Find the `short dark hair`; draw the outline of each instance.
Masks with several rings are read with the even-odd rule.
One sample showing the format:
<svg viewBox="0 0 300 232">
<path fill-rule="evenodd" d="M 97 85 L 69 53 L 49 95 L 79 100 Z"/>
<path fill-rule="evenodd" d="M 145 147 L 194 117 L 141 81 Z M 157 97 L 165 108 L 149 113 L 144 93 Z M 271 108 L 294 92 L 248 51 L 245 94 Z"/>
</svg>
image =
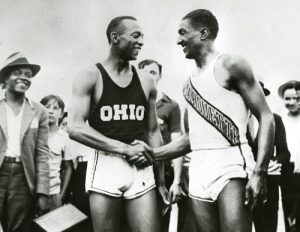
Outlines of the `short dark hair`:
<svg viewBox="0 0 300 232">
<path fill-rule="evenodd" d="M 161 76 L 162 70 L 162 65 L 156 61 L 155 60 L 147 59 L 145 60 L 144 60 L 138 63 L 138 67 L 139 69 L 143 69 L 144 67 L 152 64 L 153 63 L 157 64 L 159 69 L 159 73 Z"/>
<path fill-rule="evenodd" d="M 111 20 L 109 24 L 108 25 L 106 32 L 107 38 L 110 45 L 111 41 L 110 35 L 113 31 L 118 30 L 116 31 L 120 32 L 122 28 L 121 27 L 121 22 L 124 20 L 128 19 L 136 21 L 138 20 L 132 16 L 121 16 L 117 17 Z"/>
<path fill-rule="evenodd" d="M 58 103 L 59 107 L 63 110 L 61 111 L 64 112 L 65 105 L 63 99 L 56 95 L 48 95 L 44 97 L 43 97 L 40 102 L 42 105 L 46 106 L 50 100 L 54 100 Z"/>
<path fill-rule="evenodd" d="M 58 125 L 60 125 L 64 119 L 65 118 L 69 117 L 68 116 L 68 112 L 64 112 L 62 116 L 59 120 Z"/>
<path fill-rule="evenodd" d="M 209 10 L 203 9 L 199 9 L 192 11 L 182 18 L 185 19 L 189 19 L 192 26 L 196 29 L 200 27 L 201 26 L 207 27 L 210 32 L 210 34 L 208 38 L 214 40 L 217 36 L 219 29 L 219 27 L 218 22 L 216 18 Z"/>
</svg>

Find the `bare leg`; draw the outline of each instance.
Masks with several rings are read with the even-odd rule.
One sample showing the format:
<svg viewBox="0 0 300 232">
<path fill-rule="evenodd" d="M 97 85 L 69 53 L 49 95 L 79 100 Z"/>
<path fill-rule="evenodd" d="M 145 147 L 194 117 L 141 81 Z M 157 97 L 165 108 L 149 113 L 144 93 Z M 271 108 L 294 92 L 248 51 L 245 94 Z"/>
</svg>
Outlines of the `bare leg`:
<svg viewBox="0 0 300 232">
<path fill-rule="evenodd" d="M 118 232 L 120 227 L 120 216 L 122 212 L 122 199 L 120 198 L 115 198 L 98 193 L 94 192 L 90 192 L 89 197 L 91 214 L 92 222 L 94 228 L 94 232 Z"/>
<path fill-rule="evenodd" d="M 217 200 L 219 211 L 220 222 L 221 232 L 251 232 L 252 230 L 251 214 L 249 209 L 244 205 L 244 201 L 246 180 L 240 179 L 232 179 L 224 188 L 220 194 Z"/>
<path fill-rule="evenodd" d="M 194 215 L 195 222 L 197 229 L 197 231 L 202 232 L 218 232 L 220 231 L 219 220 L 218 209 L 216 204 L 211 202 L 207 202 L 193 199 L 191 197 L 191 201 L 192 211 Z"/>
<path fill-rule="evenodd" d="M 125 200 L 125 208 L 127 216 L 128 222 L 131 232 L 155 232 L 159 231 L 159 213 L 156 194 L 156 190 L 154 189 L 139 197 L 131 200 Z"/>
</svg>

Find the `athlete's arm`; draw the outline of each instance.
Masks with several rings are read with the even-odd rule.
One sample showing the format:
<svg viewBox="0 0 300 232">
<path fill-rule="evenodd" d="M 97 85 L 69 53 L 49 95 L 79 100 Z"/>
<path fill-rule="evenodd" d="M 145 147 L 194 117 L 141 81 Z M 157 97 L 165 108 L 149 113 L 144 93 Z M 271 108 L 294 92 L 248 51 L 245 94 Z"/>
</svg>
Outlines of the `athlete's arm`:
<svg viewBox="0 0 300 232">
<path fill-rule="evenodd" d="M 154 149 L 154 161 L 170 160 L 184 155 L 190 152 L 191 151 L 190 146 L 189 136 L 188 121 L 188 114 L 187 109 L 185 109 L 184 116 L 184 124 L 185 130 L 184 134 L 174 141 L 168 144 L 161 147 L 157 148 Z"/>
<path fill-rule="evenodd" d="M 266 178 L 270 157 L 273 149 L 274 143 L 275 125 L 273 115 L 267 103 L 264 95 L 259 83 L 255 79 L 251 68 L 247 61 L 242 58 L 228 55 L 229 56 L 224 57 L 222 64 L 228 71 L 233 85 L 242 97 L 245 103 L 259 122 L 258 139 L 258 144 L 257 159 L 253 174 L 250 178 L 246 188 L 246 202 L 252 207 L 256 206 L 259 200 L 263 200 L 266 194 Z"/>
<path fill-rule="evenodd" d="M 99 78 L 97 68 L 91 68 L 78 73 L 80 74 L 74 78 L 72 89 L 72 95 L 70 107 L 70 121 L 68 124 L 68 131 L 70 138 L 95 149 L 127 155 L 129 158 L 133 155 L 141 156 L 142 152 L 145 156 L 146 154 L 144 147 L 141 145 L 132 146 L 116 140 L 108 138 L 92 128 L 86 124 L 87 119 L 89 114 L 93 96 L 94 91 Z"/>
<path fill-rule="evenodd" d="M 170 188 L 169 193 L 170 191 L 170 196 L 172 203 L 176 203 L 180 198 L 182 194 L 181 185 L 181 181 L 182 167 L 184 158 L 183 156 L 172 160 L 173 167 L 174 173 L 174 177 L 173 182 Z M 175 132 L 177 133 L 171 133 L 171 141 L 175 141 L 180 138 L 181 134 L 182 133 Z"/>
<path fill-rule="evenodd" d="M 180 198 L 182 193 L 181 185 L 181 181 L 182 167 L 184 158 L 183 156 L 172 160 L 173 167 L 174 173 L 174 179 L 169 191 L 170 192 L 170 196 L 172 203 L 173 203 L 177 202 Z M 180 138 L 181 134 L 181 114 L 180 109 L 178 104 L 176 103 L 170 115 L 169 120 L 169 128 L 171 132 L 171 141 L 174 141 Z"/>
<path fill-rule="evenodd" d="M 150 147 L 154 148 L 159 147 L 163 145 L 163 141 L 162 137 L 157 120 L 156 102 L 157 92 L 156 85 L 154 80 L 149 78 L 147 81 L 148 81 L 149 91 L 148 103 L 147 126 L 147 141 Z M 155 178 L 158 189 L 158 191 L 162 198 L 162 199 L 166 205 L 170 204 L 169 194 L 165 185 L 165 174 L 164 163 L 162 162 L 158 162 L 154 163 L 154 170 Z"/>
</svg>

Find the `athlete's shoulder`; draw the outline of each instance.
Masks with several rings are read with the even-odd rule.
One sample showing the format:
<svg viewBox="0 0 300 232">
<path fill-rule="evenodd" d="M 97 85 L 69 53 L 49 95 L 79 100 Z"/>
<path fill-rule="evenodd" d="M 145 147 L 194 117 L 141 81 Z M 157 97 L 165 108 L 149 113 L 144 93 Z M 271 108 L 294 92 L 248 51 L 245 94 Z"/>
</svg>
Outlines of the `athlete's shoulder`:
<svg viewBox="0 0 300 232">
<path fill-rule="evenodd" d="M 88 67 L 86 67 L 84 68 L 79 71 L 76 77 L 76 78 L 88 81 L 95 80 L 99 77 L 99 71 L 96 65 L 92 65 Z"/>
<path fill-rule="evenodd" d="M 231 78 L 236 79 L 242 80 L 243 79 L 253 79 L 253 75 L 251 67 L 249 63 L 246 59 L 241 56 L 234 54 L 224 54 L 219 58 L 221 59 L 221 63 L 225 69 L 229 72 Z"/>
<path fill-rule="evenodd" d="M 73 80 L 73 87 L 75 87 L 81 89 L 89 89 L 94 87 L 99 79 L 99 72 L 97 67 L 94 65 L 92 66 L 86 67 L 80 70 L 77 74 Z"/>
<path fill-rule="evenodd" d="M 239 69 L 248 68 L 246 67 L 250 66 L 247 60 L 241 56 L 235 54 L 231 54 L 225 53 L 220 57 L 222 64 L 223 64 L 225 68 L 230 69 Z"/>
</svg>

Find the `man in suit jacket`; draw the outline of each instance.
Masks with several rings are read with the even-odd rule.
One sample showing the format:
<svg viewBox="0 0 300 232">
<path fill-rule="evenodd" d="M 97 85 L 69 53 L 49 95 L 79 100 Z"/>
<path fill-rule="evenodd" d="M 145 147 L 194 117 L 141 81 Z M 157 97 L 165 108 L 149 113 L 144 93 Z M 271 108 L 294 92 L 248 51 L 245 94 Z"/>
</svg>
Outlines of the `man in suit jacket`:
<svg viewBox="0 0 300 232">
<path fill-rule="evenodd" d="M 49 192 L 49 169 L 48 160 L 49 156 L 48 139 L 48 115 L 46 109 L 39 104 L 28 100 L 25 96 L 25 92 L 29 89 L 33 77 L 40 71 L 40 65 L 30 64 L 28 61 L 21 53 L 17 52 L 9 56 L 0 72 L 0 82 L 6 90 L 4 99 L 0 100 L 0 219 L 4 231 L 23 231 L 21 232 L 29 231 L 34 214 L 39 215 L 46 211 Z"/>
</svg>

